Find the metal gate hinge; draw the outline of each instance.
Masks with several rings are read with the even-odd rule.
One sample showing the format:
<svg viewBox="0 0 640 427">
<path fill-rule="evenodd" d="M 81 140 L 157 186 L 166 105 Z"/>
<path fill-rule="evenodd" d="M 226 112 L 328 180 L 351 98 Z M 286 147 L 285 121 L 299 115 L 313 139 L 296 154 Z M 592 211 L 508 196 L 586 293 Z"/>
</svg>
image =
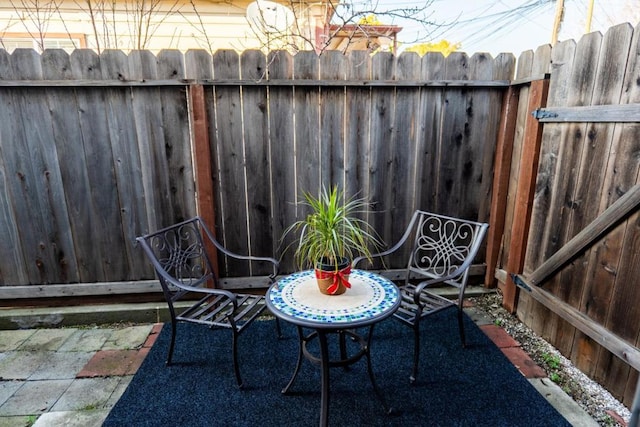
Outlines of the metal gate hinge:
<svg viewBox="0 0 640 427">
<path fill-rule="evenodd" d="M 548 110 L 542 109 L 537 109 L 532 112 L 533 117 L 539 120 L 542 119 L 550 118 L 554 118 L 558 117 L 558 113 L 549 112 Z"/>
</svg>

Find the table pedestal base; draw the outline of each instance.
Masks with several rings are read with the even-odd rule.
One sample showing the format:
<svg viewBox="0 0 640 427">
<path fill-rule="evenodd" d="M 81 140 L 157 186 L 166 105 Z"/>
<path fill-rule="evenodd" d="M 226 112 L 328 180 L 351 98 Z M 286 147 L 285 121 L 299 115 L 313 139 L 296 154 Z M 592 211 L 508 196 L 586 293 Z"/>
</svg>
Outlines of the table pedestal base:
<svg viewBox="0 0 640 427">
<path fill-rule="evenodd" d="M 344 329 L 331 329 L 319 328 L 307 335 L 304 335 L 303 327 L 297 326 L 299 341 L 299 352 L 294 374 L 281 393 L 287 394 L 295 381 L 301 367 L 303 356 L 314 364 L 321 365 L 321 403 L 320 426 L 328 426 L 329 395 L 329 369 L 333 367 L 346 367 L 358 361 L 364 356 L 367 360 L 367 369 L 372 386 L 386 413 L 391 414 L 392 410 L 387 403 L 375 380 L 370 358 L 370 351 L 371 339 L 374 325 L 369 325 L 366 339 L 354 330 Z M 331 359 L 329 353 L 328 339 L 329 335 L 337 335 L 339 340 L 339 358 Z M 308 349 L 307 344 L 317 338 L 320 350 L 320 355 L 313 355 Z M 349 356 L 346 342 L 347 336 L 358 344 L 358 350 Z"/>
</svg>

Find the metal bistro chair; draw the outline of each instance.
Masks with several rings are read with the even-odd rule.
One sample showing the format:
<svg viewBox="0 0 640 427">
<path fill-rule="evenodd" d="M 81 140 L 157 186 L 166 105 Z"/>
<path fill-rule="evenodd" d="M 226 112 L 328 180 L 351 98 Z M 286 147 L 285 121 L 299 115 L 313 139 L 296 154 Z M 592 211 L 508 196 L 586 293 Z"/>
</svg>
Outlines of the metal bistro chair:
<svg viewBox="0 0 640 427">
<path fill-rule="evenodd" d="M 417 210 L 413 215 L 407 229 L 398 243 L 386 251 L 373 255 L 373 257 L 382 257 L 393 253 L 404 247 L 413 235 L 412 245 L 408 249 L 408 259 L 405 283 L 401 286 L 402 304 L 394 316 L 403 323 L 413 328 L 415 340 L 414 344 L 413 367 L 409 382 L 414 383 L 417 377 L 420 349 L 420 320 L 443 309 L 457 305 L 457 313 L 460 337 L 463 348 L 466 344 L 463 319 L 463 300 L 470 267 L 482 243 L 488 224 L 454 218 Z M 431 287 L 447 285 L 457 288 L 457 301 L 446 298 L 429 290 Z M 354 266 L 365 258 L 361 257 L 354 261 Z"/>
<path fill-rule="evenodd" d="M 205 325 L 213 329 L 223 328 L 231 330 L 233 365 L 238 388 L 243 386 L 237 359 L 237 338 L 262 312 L 266 307 L 263 296 L 239 294 L 218 288 L 218 278 L 206 250 L 205 242 L 207 238 L 223 255 L 239 260 L 271 264 L 273 271 L 267 278 L 269 284 L 274 282 L 278 269 L 278 263 L 275 259 L 266 257 L 246 256 L 233 253 L 223 247 L 214 237 L 200 217 L 190 219 L 136 239 L 154 266 L 167 302 L 171 318 L 171 340 L 168 353 L 167 365 L 171 364 L 175 344 L 177 322 L 187 322 Z"/>
</svg>

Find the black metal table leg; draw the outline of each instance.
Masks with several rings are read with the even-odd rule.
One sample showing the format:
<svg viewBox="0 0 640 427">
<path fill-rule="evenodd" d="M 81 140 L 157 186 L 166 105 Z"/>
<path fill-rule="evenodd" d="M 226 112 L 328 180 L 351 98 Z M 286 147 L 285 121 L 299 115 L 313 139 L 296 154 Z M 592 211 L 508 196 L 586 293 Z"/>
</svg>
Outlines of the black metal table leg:
<svg viewBox="0 0 640 427">
<path fill-rule="evenodd" d="M 392 408 L 388 404 L 383 394 L 379 388 L 376 382 L 373 371 L 371 362 L 370 351 L 371 345 L 371 341 L 373 330 L 374 325 L 370 325 L 367 340 L 367 347 L 365 351 L 365 355 L 367 360 L 367 365 L 369 377 L 375 393 L 378 397 L 382 404 L 386 414 L 392 414 Z"/>
<path fill-rule="evenodd" d="M 299 339 L 299 349 L 298 356 L 294 373 L 292 377 L 288 383 L 282 391 L 282 394 L 287 394 L 290 388 L 293 384 L 299 372 L 302 363 L 303 353 L 303 344 L 304 340 L 303 331 L 302 327 L 297 326 L 298 335 Z"/>
<path fill-rule="evenodd" d="M 318 334 L 320 349 L 320 360 L 322 376 L 321 379 L 321 400 L 320 427 L 326 427 L 328 424 L 329 396 L 329 379 L 330 381 L 329 372 L 330 364 L 328 346 L 326 332 L 318 329 Z"/>
</svg>

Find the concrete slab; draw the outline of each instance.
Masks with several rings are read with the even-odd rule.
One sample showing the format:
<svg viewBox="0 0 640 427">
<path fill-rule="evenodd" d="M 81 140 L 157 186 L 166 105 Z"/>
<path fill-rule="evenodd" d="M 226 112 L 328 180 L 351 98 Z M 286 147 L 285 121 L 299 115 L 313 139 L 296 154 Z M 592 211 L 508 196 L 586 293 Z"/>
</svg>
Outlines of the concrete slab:
<svg viewBox="0 0 640 427">
<path fill-rule="evenodd" d="M 10 330 L 8 331 L 0 331 L 0 352 L 4 352 L 9 351 L 16 350 L 29 338 L 35 333 L 35 330 Z"/>
<path fill-rule="evenodd" d="M 463 309 L 466 314 L 479 326 L 493 324 L 493 321 L 490 316 L 483 311 L 473 307 Z"/>
<path fill-rule="evenodd" d="M 25 380 L 31 376 L 46 360 L 53 352 L 14 351 L 4 353 L 4 357 L 0 361 L 0 378 L 6 380 Z"/>
<path fill-rule="evenodd" d="M 92 411 L 52 412 L 41 415 L 33 425 L 32 427 L 101 427 L 108 415 L 108 410 L 90 410 Z"/>
<path fill-rule="evenodd" d="M 154 325 L 142 325 L 140 326 L 133 326 L 114 330 L 102 348 L 104 350 L 127 350 L 141 348 L 144 344 Z"/>
<path fill-rule="evenodd" d="M 71 384 L 74 380 L 45 380 L 43 381 L 28 381 L 2 405 L 0 407 L 0 416 L 37 415 L 49 411 Z"/>
<path fill-rule="evenodd" d="M 34 416 L 12 416 L 8 417 L 0 417 L 0 427 L 32 427 L 34 424 L 34 420 L 38 417 Z"/>
<path fill-rule="evenodd" d="M 17 350 L 36 351 L 57 351 L 63 344 L 76 330 L 71 328 L 72 329 L 42 329 L 36 330 L 34 334 L 29 337 Z"/>
<path fill-rule="evenodd" d="M 556 384 L 548 378 L 536 378 L 528 380 L 538 391 L 541 395 L 545 397 L 555 409 L 563 415 L 573 426 L 588 427 L 596 427 L 600 425 Z"/>
<path fill-rule="evenodd" d="M 104 406 L 106 408 L 112 408 L 117 402 L 125 391 L 129 384 L 133 378 L 133 375 L 127 375 L 129 376 L 118 377 L 120 381 L 115 389 L 109 399 Z"/>
<path fill-rule="evenodd" d="M 26 381 L 0 381 L 0 405 L 4 404 Z"/>
<path fill-rule="evenodd" d="M 98 328 L 94 329 L 78 329 L 69 337 L 59 349 L 59 351 L 66 352 L 74 352 L 78 351 L 83 352 L 91 352 L 100 350 L 104 344 L 111 335 L 113 331 L 109 329 L 103 329 Z"/>
<path fill-rule="evenodd" d="M 87 364 L 90 359 L 94 356 L 95 352 L 53 352 L 38 368 L 29 378 L 29 380 L 64 379 L 75 379 L 78 372 Z"/>
<path fill-rule="evenodd" d="M 74 380 L 68 388 L 62 395 L 51 409 L 52 412 L 63 411 L 85 411 L 99 409 L 104 409 L 112 394 L 119 384 L 120 379 L 116 377 L 109 377 L 105 378 L 94 378 L 78 379 Z"/>
</svg>

